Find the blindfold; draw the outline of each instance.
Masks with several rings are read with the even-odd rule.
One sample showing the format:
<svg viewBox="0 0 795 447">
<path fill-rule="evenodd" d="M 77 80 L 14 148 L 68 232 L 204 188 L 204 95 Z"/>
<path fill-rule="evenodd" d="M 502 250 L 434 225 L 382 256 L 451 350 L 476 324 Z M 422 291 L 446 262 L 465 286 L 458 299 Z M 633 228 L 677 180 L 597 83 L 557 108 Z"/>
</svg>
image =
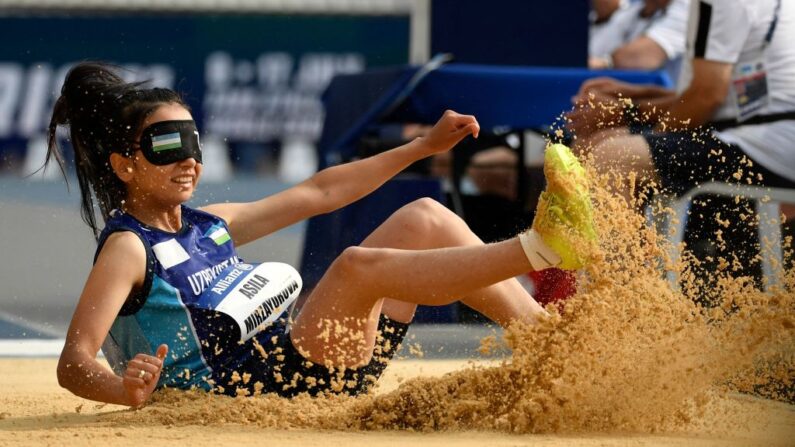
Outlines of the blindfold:
<svg viewBox="0 0 795 447">
<path fill-rule="evenodd" d="M 144 129 L 140 141 L 140 148 L 145 158 L 154 165 L 165 165 L 184 160 L 188 158 L 194 158 L 198 163 L 202 163 L 202 157 L 198 131 L 193 120 L 173 120 L 157 122 Z"/>
</svg>

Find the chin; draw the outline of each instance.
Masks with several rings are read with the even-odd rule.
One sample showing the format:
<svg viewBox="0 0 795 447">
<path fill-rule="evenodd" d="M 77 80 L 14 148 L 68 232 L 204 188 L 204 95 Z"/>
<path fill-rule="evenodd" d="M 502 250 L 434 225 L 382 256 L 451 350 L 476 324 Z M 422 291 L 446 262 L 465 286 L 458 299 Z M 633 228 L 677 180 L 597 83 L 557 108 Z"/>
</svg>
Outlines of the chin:
<svg viewBox="0 0 795 447">
<path fill-rule="evenodd" d="M 179 199 L 180 203 L 184 203 L 188 201 L 192 198 L 194 191 L 192 188 L 189 192 L 181 193 L 178 197 L 178 201 Z"/>
</svg>

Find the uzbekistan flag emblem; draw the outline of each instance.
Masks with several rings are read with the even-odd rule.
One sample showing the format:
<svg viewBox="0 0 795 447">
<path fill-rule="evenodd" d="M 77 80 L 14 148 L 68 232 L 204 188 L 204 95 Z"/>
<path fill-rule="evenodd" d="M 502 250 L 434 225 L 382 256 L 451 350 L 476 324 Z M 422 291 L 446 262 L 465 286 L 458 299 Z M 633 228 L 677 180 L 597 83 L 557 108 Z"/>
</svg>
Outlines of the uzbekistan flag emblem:
<svg viewBox="0 0 795 447">
<path fill-rule="evenodd" d="M 166 150 L 177 149 L 182 147 L 181 138 L 179 132 L 172 133 L 158 136 L 152 136 L 152 148 L 154 152 L 158 152 Z"/>
<path fill-rule="evenodd" d="M 205 235 L 213 240 L 216 245 L 221 245 L 231 240 L 231 237 L 226 229 L 223 225 L 219 223 L 211 227 L 205 234 Z"/>
</svg>

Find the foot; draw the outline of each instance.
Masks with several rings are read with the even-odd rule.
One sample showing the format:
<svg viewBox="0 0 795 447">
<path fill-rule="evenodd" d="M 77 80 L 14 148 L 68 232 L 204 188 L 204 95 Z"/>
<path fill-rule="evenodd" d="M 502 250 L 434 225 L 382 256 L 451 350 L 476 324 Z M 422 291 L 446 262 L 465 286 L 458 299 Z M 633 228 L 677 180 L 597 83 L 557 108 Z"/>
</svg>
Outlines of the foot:
<svg viewBox="0 0 795 447">
<path fill-rule="evenodd" d="M 545 154 L 544 171 L 547 182 L 547 187 L 540 197 L 534 221 L 531 230 L 536 232 L 544 243 L 560 257 L 560 263 L 554 267 L 569 270 L 580 269 L 587 264 L 595 250 L 597 235 L 594 227 L 592 206 L 585 171 L 568 147 L 560 144 L 554 144 L 547 147 Z"/>
</svg>

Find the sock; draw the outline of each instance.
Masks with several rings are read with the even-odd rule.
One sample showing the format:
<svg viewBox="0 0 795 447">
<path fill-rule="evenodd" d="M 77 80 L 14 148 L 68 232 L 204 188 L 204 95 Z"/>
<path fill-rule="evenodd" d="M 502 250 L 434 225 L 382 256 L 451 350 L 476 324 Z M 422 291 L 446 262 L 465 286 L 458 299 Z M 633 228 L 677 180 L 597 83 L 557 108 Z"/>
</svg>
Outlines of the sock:
<svg viewBox="0 0 795 447">
<path fill-rule="evenodd" d="M 522 247 L 534 271 L 539 271 L 554 267 L 560 264 L 562 260 L 560 256 L 553 251 L 550 247 L 545 244 L 539 234 L 534 230 L 530 229 L 518 235 Z"/>
</svg>

